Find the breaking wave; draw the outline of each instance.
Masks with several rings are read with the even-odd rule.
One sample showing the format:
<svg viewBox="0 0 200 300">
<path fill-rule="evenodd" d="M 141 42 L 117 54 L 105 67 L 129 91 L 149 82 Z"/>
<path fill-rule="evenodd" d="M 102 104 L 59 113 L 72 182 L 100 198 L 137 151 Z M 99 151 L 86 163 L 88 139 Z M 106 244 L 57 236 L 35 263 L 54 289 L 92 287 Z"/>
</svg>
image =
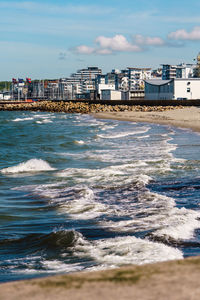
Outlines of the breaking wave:
<svg viewBox="0 0 200 300">
<path fill-rule="evenodd" d="M 30 172 L 34 172 L 49 171 L 56 170 L 50 166 L 49 163 L 41 159 L 31 159 L 29 160 L 21 163 L 15 166 L 6 168 L 0 170 L 1 173 L 6 174 L 13 174 Z"/>
</svg>

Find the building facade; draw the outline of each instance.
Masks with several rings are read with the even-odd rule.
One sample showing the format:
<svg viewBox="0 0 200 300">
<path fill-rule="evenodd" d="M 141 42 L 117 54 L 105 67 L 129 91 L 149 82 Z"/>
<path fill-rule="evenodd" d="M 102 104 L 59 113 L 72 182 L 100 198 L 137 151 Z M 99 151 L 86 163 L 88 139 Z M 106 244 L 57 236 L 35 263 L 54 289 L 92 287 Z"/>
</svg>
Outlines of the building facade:
<svg viewBox="0 0 200 300">
<path fill-rule="evenodd" d="M 136 90 L 144 90 L 144 81 L 150 79 L 151 79 L 151 68 L 128 68 L 129 87 L 130 92 L 131 91 Z"/>
<path fill-rule="evenodd" d="M 157 79 L 145 81 L 145 99 L 150 100 L 183 100 L 200 99 L 200 78 L 174 78 L 176 79 L 166 80 L 155 80 Z"/>
</svg>

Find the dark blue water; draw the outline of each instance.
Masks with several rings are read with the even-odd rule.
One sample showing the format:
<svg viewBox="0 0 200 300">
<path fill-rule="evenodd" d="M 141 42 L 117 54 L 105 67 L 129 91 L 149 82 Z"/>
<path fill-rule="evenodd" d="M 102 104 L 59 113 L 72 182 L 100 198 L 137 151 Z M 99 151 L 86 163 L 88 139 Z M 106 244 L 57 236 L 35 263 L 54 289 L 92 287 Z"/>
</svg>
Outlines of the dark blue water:
<svg viewBox="0 0 200 300">
<path fill-rule="evenodd" d="M 200 183 L 200 162 L 199 158 L 200 142 L 200 135 L 189 130 L 176 129 L 172 127 L 138 123 L 121 122 L 110 120 L 97 120 L 87 115 L 73 114 L 55 114 L 35 112 L 0 112 L 0 282 L 85 270 L 96 270 L 129 264 L 140 264 L 186 257 L 200 254 L 199 223 Z"/>
</svg>

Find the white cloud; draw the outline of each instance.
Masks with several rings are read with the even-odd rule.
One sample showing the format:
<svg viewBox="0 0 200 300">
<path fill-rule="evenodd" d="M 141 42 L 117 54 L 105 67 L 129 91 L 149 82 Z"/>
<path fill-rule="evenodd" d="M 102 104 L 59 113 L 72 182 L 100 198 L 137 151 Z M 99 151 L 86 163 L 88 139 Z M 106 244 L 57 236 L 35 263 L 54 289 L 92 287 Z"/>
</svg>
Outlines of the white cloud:
<svg viewBox="0 0 200 300">
<path fill-rule="evenodd" d="M 74 49 L 77 54 L 84 54 L 88 55 L 94 53 L 95 51 L 95 49 L 91 47 L 89 47 L 85 45 L 81 45 L 79 46 Z"/>
<path fill-rule="evenodd" d="M 74 49 L 76 53 L 81 54 L 93 54 L 91 53 L 102 55 L 109 55 L 116 52 L 140 52 L 144 50 L 139 46 L 131 43 L 122 35 L 114 35 L 116 36 L 110 38 L 104 36 L 100 36 L 96 38 L 95 42 L 97 46 L 95 48 L 93 47 L 89 47 L 85 45 L 81 45 L 77 47 Z"/>
<path fill-rule="evenodd" d="M 145 37 L 141 35 L 137 35 L 134 37 L 136 44 L 140 45 L 155 46 L 163 46 L 165 45 L 165 41 L 162 38 L 158 37 Z"/>
<path fill-rule="evenodd" d="M 141 48 L 139 46 L 132 44 L 129 42 L 127 40 L 123 35 L 115 35 L 114 37 L 110 38 L 102 36 L 97 37 L 95 41 L 98 45 L 99 43 L 100 48 L 105 49 L 112 51 L 127 52 L 140 52 L 141 50 Z"/>
<path fill-rule="evenodd" d="M 200 28 L 199 26 L 192 28 L 192 31 L 188 32 L 184 29 L 181 29 L 174 32 L 171 32 L 168 36 L 169 39 L 178 40 L 184 40 L 199 41 L 200 39 Z"/>
</svg>

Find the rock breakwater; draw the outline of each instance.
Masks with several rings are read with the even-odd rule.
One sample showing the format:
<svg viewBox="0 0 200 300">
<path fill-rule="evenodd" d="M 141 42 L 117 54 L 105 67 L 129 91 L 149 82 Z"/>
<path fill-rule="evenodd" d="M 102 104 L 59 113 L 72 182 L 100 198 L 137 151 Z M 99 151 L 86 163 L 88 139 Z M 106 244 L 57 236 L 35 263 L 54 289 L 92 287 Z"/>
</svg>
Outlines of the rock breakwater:
<svg viewBox="0 0 200 300">
<path fill-rule="evenodd" d="M 41 101 L 43 102 L 24 103 L 0 104 L 0 110 L 15 111 L 37 111 L 54 112 L 77 113 L 87 114 L 91 113 L 106 112 L 112 112 L 133 111 L 143 112 L 160 111 L 173 110 L 179 108 L 183 108 L 183 106 L 155 106 L 133 105 L 115 105 L 99 104 L 95 104 L 87 102 L 63 102 Z"/>
</svg>

